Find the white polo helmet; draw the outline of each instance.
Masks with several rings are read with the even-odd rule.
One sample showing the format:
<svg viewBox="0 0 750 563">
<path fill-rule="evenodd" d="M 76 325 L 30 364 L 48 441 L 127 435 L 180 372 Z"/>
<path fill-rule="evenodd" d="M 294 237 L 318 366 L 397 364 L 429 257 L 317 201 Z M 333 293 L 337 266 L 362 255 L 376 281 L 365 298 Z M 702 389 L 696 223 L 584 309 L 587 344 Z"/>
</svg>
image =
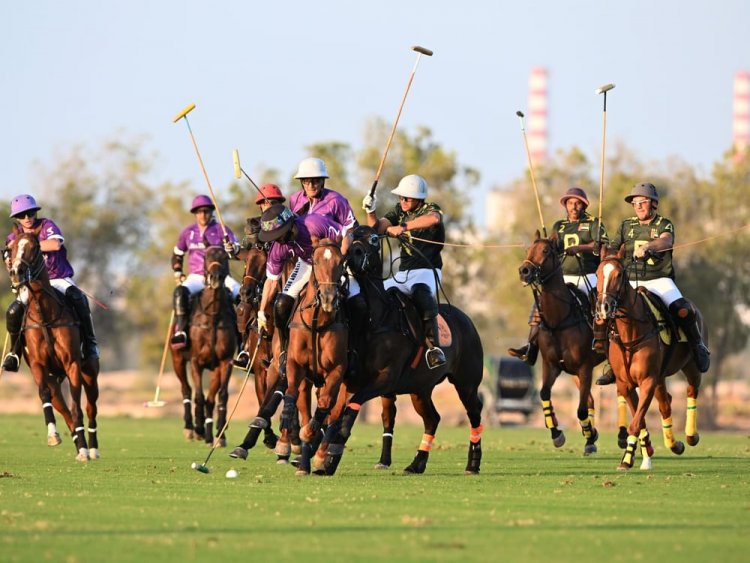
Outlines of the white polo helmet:
<svg viewBox="0 0 750 563">
<path fill-rule="evenodd" d="M 428 191 L 427 182 L 419 175 L 412 174 L 402 178 L 397 187 L 390 192 L 399 196 L 422 200 L 426 199 Z"/>
<path fill-rule="evenodd" d="M 328 178 L 328 175 L 326 165 L 324 161 L 318 158 L 306 158 L 300 162 L 295 178 L 295 179 L 312 178 Z"/>
</svg>

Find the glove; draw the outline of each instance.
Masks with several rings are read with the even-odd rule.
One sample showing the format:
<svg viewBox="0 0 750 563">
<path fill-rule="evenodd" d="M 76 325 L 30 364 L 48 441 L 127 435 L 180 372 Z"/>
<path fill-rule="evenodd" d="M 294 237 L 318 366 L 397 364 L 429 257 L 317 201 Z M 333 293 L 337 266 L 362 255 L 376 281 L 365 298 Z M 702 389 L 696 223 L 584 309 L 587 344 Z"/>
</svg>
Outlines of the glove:
<svg viewBox="0 0 750 563">
<path fill-rule="evenodd" d="M 178 270 L 173 272 L 175 281 L 177 285 L 181 284 L 185 279 L 185 277 L 182 271 Z"/>
<path fill-rule="evenodd" d="M 579 246 L 575 245 L 571 246 L 566 249 L 565 250 L 565 254 L 569 256 L 573 256 L 579 253 L 581 251 L 580 250 Z"/>
<path fill-rule="evenodd" d="M 238 254 L 239 250 L 239 244 L 228 240 L 224 242 L 224 248 L 228 255 L 233 258 Z"/>
<path fill-rule="evenodd" d="M 364 197 L 362 204 L 362 208 L 368 213 L 374 213 L 376 209 L 376 195 L 369 195 L 369 194 Z"/>
<path fill-rule="evenodd" d="M 261 310 L 257 315 L 257 321 L 258 329 L 259 333 L 264 332 L 268 332 L 267 319 L 265 312 Z"/>
</svg>

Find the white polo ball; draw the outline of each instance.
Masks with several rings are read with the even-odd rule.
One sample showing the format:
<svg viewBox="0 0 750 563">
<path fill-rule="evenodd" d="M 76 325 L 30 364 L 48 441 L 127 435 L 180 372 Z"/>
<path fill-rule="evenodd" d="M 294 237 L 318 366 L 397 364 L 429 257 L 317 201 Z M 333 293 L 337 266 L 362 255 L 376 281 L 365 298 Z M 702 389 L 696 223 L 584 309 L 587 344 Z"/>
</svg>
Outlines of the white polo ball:
<svg viewBox="0 0 750 563">
<path fill-rule="evenodd" d="M 238 477 L 238 472 L 234 469 L 230 469 L 226 472 L 225 477 L 228 478 L 234 478 Z"/>
<path fill-rule="evenodd" d="M 192 470 L 197 468 L 197 463 L 193 462 L 191 465 Z"/>
</svg>

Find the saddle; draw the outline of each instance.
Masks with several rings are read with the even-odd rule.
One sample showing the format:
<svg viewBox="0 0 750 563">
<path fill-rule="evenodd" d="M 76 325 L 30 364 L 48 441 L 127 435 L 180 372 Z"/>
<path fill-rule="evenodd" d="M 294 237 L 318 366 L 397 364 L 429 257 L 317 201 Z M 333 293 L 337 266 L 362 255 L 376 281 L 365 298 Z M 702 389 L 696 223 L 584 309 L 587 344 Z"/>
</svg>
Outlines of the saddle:
<svg viewBox="0 0 750 563">
<path fill-rule="evenodd" d="M 419 317 L 417 310 L 410 297 L 394 287 L 387 290 L 387 292 L 399 313 L 399 327 L 402 333 L 411 337 L 415 344 L 422 344 L 424 340 L 424 330 L 422 321 Z M 437 318 L 438 324 L 438 341 L 436 344 L 441 347 L 448 347 L 452 345 L 452 333 L 448 324 L 445 320 L 442 314 L 439 313 Z"/>
<path fill-rule="evenodd" d="M 592 303 L 595 303 L 595 299 L 590 299 L 588 294 L 579 289 L 576 284 L 568 283 L 566 285 L 589 326 L 593 326 L 593 310 Z"/>
<path fill-rule="evenodd" d="M 687 342 L 687 336 L 675 321 L 668 309 L 661 299 L 655 294 L 643 286 L 637 288 L 637 292 L 644 300 L 657 324 L 661 340 L 665 345 L 669 346 L 674 342 Z"/>
</svg>

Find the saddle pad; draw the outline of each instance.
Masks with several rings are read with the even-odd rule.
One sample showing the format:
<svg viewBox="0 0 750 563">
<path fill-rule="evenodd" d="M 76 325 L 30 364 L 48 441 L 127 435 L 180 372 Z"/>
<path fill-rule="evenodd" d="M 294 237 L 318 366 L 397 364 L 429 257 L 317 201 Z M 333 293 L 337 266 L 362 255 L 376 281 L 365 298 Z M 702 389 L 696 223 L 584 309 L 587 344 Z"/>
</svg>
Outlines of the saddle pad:
<svg viewBox="0 0 750 563">
<path fill-rule="evenodd" d="M 660 337 L 664 344 L 668 346 L 672 344 L 672 334 L 669 328 L 669 324 L 666 320 L 663 308 L 659 307 L 659 305 L 653 301 L 660 298 L 649 292 L 640 292 L 658 323 L 660 328 Z M 687 342 L 686 336 L 682 329 L 677 324 L 678 338 L 678 342 Z"/>
<path fill-rule="evenodd" d="M 437 318 L 438 324 L 438 338 L 440 347 L 448 347 L 452 345 L 452 334 L 449 325 L 440 313 Z"/>
</svg>

